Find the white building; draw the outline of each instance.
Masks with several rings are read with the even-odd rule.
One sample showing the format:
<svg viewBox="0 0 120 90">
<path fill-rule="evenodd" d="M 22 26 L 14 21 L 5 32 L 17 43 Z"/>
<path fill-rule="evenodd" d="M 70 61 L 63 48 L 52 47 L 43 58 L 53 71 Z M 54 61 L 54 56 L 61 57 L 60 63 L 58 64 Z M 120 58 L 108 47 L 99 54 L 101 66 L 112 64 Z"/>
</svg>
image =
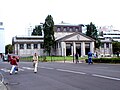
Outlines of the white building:
<svg viewBox="0 0 120 90">
<path fill-rule="evenodd" d="M 114 40 L 115 41 L 116 41 L 120 42 L 120 30 L 114 30 L 110 31 L 103 31 L 103 37 L 107 39 L 110 38 Z"/>
<path fill-rule="evenodd" d="M 0 22 L 0 53 L 5 53 L 5 33 L 3 23 L 4 22 Z"/>
<path fill-rule="evenodd" d="M 56 44 L 55 48 L 52 49 L 51 54 L 57 56 L 67 56 L 71 55 L 72 57 L 77 51 L 81 57 L 87 55 L 90 50 L 93 54 L 94 53 L 96 52 L 95 49 L 94 44 L 95 40 L 89 37 L 82 33 L 82 26 L 81 26 L 82 24 L 77 25 L 63 24 L 57 24 L 59 25 L 55 25 L 55 34 L 54 34 L 55 36 Z M 14 53 L 19 55 L 20 56 L 32 56 L 35 52 L 41 56 L 43 56 L 44 55 L 43 50 L 44 50 L 43 45 L 43 35 L 41 36 L 17 36 L 13 37 L 12 42 L 12 43 L 14 47 Z M 103 53 L 104 57 L 106 55 L 111 55 L 112 53 L 112 46 L 111 41 L 102 40 L 102 46 L 101 46 L 99 51 L 98 52 L 102 55 Z M 104 49 L 104 53 L 103 51 Z"/>
<path fill-rule="evenodd" d="M 56 41 L 56 49 L 52 49 L 52 55 L 61 56 L 66 56 L 76 54 L 74 53 L 79 52 L 80 55 L 83 56 L 87 55 L 88 51 L 92 51 L 90 52 L 94 53 L 94 40 L 89 37 L 88 37 L 81 33 L 69 33 L 67 34 L 61 33 L 61 36 L 60 33 L 55 33 Z M 35 52 L 42 56 L 43 54 L 44 56 L 43 49 L 44 51 L 43 46 L 43 37 L 39 36 L 26 36 L 22 37 L 18 36 L 14 36 L 12 42 L 13 40 L 14 49 L 14 53 L 19 55 L 22 56 L 30 56 L 34 54 Z"/>
</svg>

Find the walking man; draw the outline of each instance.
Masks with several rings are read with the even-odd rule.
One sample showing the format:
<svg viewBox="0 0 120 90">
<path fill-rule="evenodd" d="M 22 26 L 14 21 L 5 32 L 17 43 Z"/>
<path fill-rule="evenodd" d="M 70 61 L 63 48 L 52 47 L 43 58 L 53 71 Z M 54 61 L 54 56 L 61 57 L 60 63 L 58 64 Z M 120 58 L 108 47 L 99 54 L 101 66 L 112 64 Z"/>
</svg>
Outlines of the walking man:
<svg viewBox="0 0 120 90">
<path fill-rule="evenodd" d="M 38 63 L 38 55 L 35 53 L 33 56 L 33 63 L 34 69 L 34 73 L 37 73 Z"/>
</svg>

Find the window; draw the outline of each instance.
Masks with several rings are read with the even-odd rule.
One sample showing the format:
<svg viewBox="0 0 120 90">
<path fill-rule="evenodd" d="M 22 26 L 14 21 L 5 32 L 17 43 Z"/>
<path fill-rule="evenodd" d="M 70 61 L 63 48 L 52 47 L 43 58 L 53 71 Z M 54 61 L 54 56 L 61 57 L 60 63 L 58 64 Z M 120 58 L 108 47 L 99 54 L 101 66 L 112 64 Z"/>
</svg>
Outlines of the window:
<svg viewBox="0 0 120 90">
<path fill-rule="evenodd" d="M 27 49 L 31 49 L 31 44 L 27 44 Z"/>
<path fill-rule="evenodd" d="M 106 43 L 106 48 L 109 48 L 109 43 Z"/>
<path fill-rule="evenodd" d="M 102 43 L 101 46 L 101 48 L 104 48 L 104 43 Z"/>
<path fill-rule="evenodd" d="M 64 28 L 63 31 L 66 31 L 66 28 Z"/>
<path fill-rule="evenodd" d="M 78 28 L 76 28 L 76 32 L 78 32 Z"/>
<path fill-rule="evenodd" d="M 34 49 L 38 49 L 38 44 L 34 44 Z"/>
<path fill-rule="evenodd" d="M 58 33 L 60 30 L 59 26 L 57 29 Z"/>
<path fill-rule="evenodd" d="M 42 43 L 40 44 L 41 48 L 44 48 L 44 44 Z"/>
<path fill-rule="evenodd" d="M 20 46 L 19 45 L 20 49 L 24 49 L 24 44 L 19 44 Z"/>
<path fill-rule="evenodd" d="M 72 28 L 69 28 L 70 33 L 72 30 Z"/>
</svg>

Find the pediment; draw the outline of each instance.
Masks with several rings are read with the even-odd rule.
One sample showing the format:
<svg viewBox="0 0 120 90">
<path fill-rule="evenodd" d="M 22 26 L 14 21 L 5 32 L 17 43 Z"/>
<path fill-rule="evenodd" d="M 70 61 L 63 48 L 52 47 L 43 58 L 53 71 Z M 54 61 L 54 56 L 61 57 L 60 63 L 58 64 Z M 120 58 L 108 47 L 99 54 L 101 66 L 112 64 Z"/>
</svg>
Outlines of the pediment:
<svg viewBox="0 0 120 90">
<path fill-rule="evenodd" d="M 88 38 L 79 34 L 75 35 L 69 38 L 65 39 L 65 41 L 72 41 L 70 40 L 75 41 L 90 41 L 92 40 Z"/>
<path fill-rule="evenodd" d="M 70 35 L 67 35 L 59 40 L 63 41 L 95 41 L 93 39 L 89 37 L 82 33 L 74 33 Z"/>
</svg>

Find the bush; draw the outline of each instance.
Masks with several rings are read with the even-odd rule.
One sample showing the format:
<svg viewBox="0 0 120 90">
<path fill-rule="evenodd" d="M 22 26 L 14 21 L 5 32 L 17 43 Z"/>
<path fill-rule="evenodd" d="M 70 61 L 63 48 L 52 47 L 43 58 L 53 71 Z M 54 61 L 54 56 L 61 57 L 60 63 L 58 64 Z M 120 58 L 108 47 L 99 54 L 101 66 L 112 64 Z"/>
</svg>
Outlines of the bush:
<svg viewBox="0 0 120 90">
<path fill-rule="evenodd" d="M 95 63 L 120 63 L 120 58 L 94 58 L 91 60 Z M 86 63 L 88 63 L 88 59 L 85 59 Z"/>
</svg>

